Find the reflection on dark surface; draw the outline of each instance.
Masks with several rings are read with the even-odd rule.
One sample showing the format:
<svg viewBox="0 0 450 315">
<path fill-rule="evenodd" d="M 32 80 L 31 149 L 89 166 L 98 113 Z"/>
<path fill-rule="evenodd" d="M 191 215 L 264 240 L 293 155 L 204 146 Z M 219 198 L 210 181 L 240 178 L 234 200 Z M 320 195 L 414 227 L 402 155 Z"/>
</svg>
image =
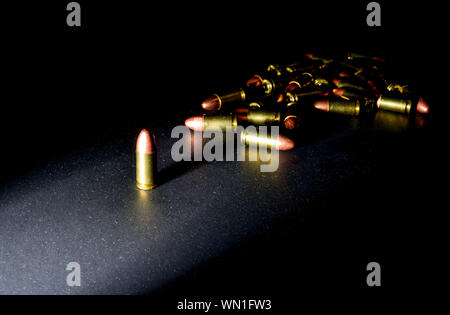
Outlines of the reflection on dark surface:
<svg viewBox="0 0 450 315">
<path fill-rule="evenodd" d="M 407 115 L 385 111 L 379 111 L 375 113 L 374 122 L 374 128 L 376 129 L 383 130 L 395 133 L 405 132 L 410 126 L 411 116 Z"/>
</svg>

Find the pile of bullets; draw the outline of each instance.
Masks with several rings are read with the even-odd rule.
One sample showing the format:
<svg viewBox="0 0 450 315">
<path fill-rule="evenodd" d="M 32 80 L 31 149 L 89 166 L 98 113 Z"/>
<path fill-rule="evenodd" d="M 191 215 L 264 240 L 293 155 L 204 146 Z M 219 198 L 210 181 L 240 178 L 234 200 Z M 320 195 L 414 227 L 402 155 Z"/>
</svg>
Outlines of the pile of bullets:
<svg viewBox="0 0 450 315">
<path fill-rule="evenodd" d="M 279 65 L 271 64 L 262 72 L 254 75 L 246 81 L 245 86 L 226 94 L 216 94 L 204 100 L 201 106 L 207 113 L 201 116 L 190 117 L 186 120 L 185 125 L 192 130 L 202 131 L 209 127 L 215 127 L 225 131 L 229 128 L 236 129 L 237 125 L 280 125 L 287 130 L 297 129 L 300 124 L 299 118 L 303 110 L 311 106 L 320 111 L 353 116 L 360 116 L 378 111 L 390 111 L 408 115 L 412 113 L 423 114 L 429 113 L 430 108 L 423 98 L 418 96 L 409 89 L 408 85 L 386 80 L 383 73 L 384 59 L 351 53 L 341 58 L 325 58 L 309 54 L 302 57 L 300 61 L 287 65 Z M 280 150 L 288 150 L 294 147 L 293 142 L 287 137 L 280 135 L 276 148 Z"/>
<path fill-rule="evenodd" d="M 197 131 L 204 131 L 210 128 L 223 131 L 236 131 L 238 126 L 279 126 L 286 131 L 298 128 L 301 124 L 300 115 L 307 109 L 350 116 L 360 116 L 393 112 L 401 116 L 415 115 L 420 117 L 430 112 L 430 107 L 424 99 L 411 91 L 408 85 L 386 80 L 383 73 L 384 59 L 351 53 L 342 58 L 324 58 L 310 54 L 303 56 L 299 62 L 287 65 L 269 65 L 264 71 L 249 78 L 243 87 L 226 94 L 216 94 L 204 100 L 201 105 L 206 114 L 189 118 L 184 122 L 187 128 Z M 136 152 L 136 175 L 138 188 L 145 190 L 153 189 L 157 185 L 156 176 L 156 144 L 154 134 L 143 129 L 137 139 Z M 267 134 L 253 133 L 242 128 L 240 138 L 243 145 L 258 145 L 263 144 L 277 150 L 289 150 L 295 147 L 294 141 L 280 133 L 275 140 Z"/>
</svg>

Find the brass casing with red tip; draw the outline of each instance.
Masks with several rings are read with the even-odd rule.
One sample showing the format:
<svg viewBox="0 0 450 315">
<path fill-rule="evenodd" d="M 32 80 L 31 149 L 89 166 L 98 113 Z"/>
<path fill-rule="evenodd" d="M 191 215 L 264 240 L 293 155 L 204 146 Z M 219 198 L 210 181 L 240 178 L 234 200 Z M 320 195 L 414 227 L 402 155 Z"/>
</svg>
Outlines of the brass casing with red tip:
<svg viewBox="0 0 450 315">
<path fill-rule="evenodd" d="M 289 150 L 295 147 L 294 141 L 282 135 L 278 135 L 277 139 L 273 139 L 270 135 L 264 135 L 264 136 L 260 134 L 256 131 L 250 130 L 243 130 L 240 135 L 241 143 L 247 145 L 256 147 L 257 146 L 265 145 L 269 148 L 279 150 Z"/>
<path fill-rule="evenodd" d="M 155 139 L 154 135 L 149 132 L 144 128 L 140 133 L 137 140 L 136 149 L 136 184 L 139 189 L 144 190 L 148 190 L 152 189 L 156 187 L 156 175 L 157 171 L 156 158 L 156 146 Z"/>
</svg>

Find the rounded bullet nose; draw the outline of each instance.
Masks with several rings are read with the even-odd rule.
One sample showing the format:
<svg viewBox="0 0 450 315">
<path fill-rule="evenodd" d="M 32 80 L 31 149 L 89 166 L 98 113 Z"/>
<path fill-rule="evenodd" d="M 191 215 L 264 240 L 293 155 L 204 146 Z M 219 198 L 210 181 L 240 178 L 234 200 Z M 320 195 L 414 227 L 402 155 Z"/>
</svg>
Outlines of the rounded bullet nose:
<svg viewBox="0 0 450 315">
<path fill-rule="evenodd" d="M 345 78 L 352 76 L 351 75 L 345 72 L 341 72 L 340 71 L 339 76 Z"/>
<path fill-rule="evenodd" d="M 258 87 L 262 85 L 262 81 L 261 78 L 260 78 L 256 76 L 252 77 L 246 82 L 246 84 L 249 88 L 250 87 Z"/>
<path fill-rule="evenodd" d="M 293 83 L 291 83 L 287 85 L 285 89 L 285 92 L 290 92 L 296 89 L 297 87 L 298 89 L 298 85 Z"/>
<path fill-rule="evenodd" d="M 295 146 L 295 145 L 294 141 L 282 135 L 278 135 L 277 144 L 277 149 L 280 150 L 290 150 L 294 148 Z"/>
<path fill-rule="evenodd" d="M 145 129 L 143 129 L 140 133 L 137 140 L 136 147 L 136 152 L 150 154 L 156 151 L 156 144 L 154 135 Z"/>
<path fill-rule="evenodd" d="M 284 124 L 286 128 L 286 129 L 291 130 L 296 128 L 297 126 L 297 119 L 294 117 L 288 117 L 284 122 Z"/>
<path fill-rule="evenodd" d="M 430 107 L 428 103 L 427 103 L 421 96 L 418 101 L 416 109 L 418 113 L 425 114 L 429 113 L 430 109 Z"/>
<path fill-rule="evenodd" d="M 277 101 L 276 99 L 276 103 L 280 103 L 284 101 L 284 96 L 281 92 L 278 96 Z"/>
<path fill-rule="evenodd" d="M 341 96 L 345 93 L 345 89 L 341 88 L 335 88 L 337 89 L 333 89 L 333 94 L 335 94 L 337 96 Z"/>
<path fill-rule="evenodd" d="M 185 124 L 185 126 L 192 130 L 197 131 L 203 131 L 204 127 L 204 120 L 203 116 L 196 116 L 186 119 Z"/>
<path fill-rule="evenodd" d="M 329 110 L 329 100 L 317 100 L 319 101 L 315 101 L 314 106 L 315 108 L 320 110 L 323 111 L 328 112 Z"/>
<path fill-rule="evenodd" d="M 382 99 L 382 96 L 381 96 L 377 99 L 376 104 L 377 108 L 380 108 L 381 103 Z"/>
<path fill-rule="evenodd" d="M 216 110 L 220 108 L 220 98 L 216 95 L 209 97 L 203 101 L 203 102 L 201 105 L 204 110 L 208 110 L 208 111 L 212 110 Z"/>
<path fill-rule="evenodd" d="M 336 86 L 338 86 L 341 81 L 341 79 L 336 78 L 332 80 L 333 84 Z"/>
<path fill-rule="evenodd" d="M 384 63 L 385 61 L 385 60 L 379 57 L 376 57 L 376 56 L 372 58 L 373 60 Z"/>
</svg>

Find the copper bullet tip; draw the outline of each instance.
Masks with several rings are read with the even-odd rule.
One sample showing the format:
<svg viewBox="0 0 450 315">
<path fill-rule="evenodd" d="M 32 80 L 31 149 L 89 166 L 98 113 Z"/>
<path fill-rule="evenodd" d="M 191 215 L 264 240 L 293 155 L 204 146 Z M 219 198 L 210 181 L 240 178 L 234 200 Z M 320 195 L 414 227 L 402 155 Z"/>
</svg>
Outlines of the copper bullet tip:
<svg viewBox="0 0 450 315">
<path fill-rule="evenodd" d="M 294 117 L 289 117 L 284 120 L 284 124 L 286 128 L 286 129 L 291 130 L 297 128 L 297 119 Z"/>
<path fill-rule="evenodd" d="M 254 76 L 250 78 L 246 83 L 247 86 L 250 87 L 258 87 L 262 85 L 262 81 L 260 77 L 256 76 Z"/>
<path fill-rule="evenodd" d="M 341 88 L 335 88 L 337 89 L 333 89 L 333 93 L 337 96 L 341 96 L 340 97 L 344 95 L 345 91 L 345 89 Z"/>
<path fill-rule="evenodd" d="M 156 143 L 154 135 L 145 129 L 142 129 L 137 139 L 136 148 L 136 152 L 150 154 L 155 152 L 156 150 Z"/>
<path fill-rule="evenodd" d="M 293 83 L 290 83 L 286 86 L 285 91 L 286 92 L 290 92 L 296 89 L 297 87 L 298 89 L 298 85 Z"/>
<path fill-rule="evenodd" d="M 203 131 L 204 129 L 204 117 L 202 116 L 195 116 L 188 118 L 185 122 L 185 126 L 192 130 L 197 131 Z"/>
<path fill-rule="evenodd" d="M 420 97 L 417 104 L 416 109 L 418 113 L 425 114 L 429 113 L 430 109 L 430 107 L 428 103 L 421 97 Z"/>
<path fill-rule="evenodd" d="M 221 104 L 220 98 L 218 95 L 214 95 L 210 97 L 209 97 L 203 101 L 203 102 L 201 105 L 204 110 L 209 110 L 207 111 L 215 110 L 219 109 Z"/>
<path fill-rule="evenodd" d="M 277 150 L 290 150 L 294 148 L 295 146 L 295 145 L 294 141 L 282 135 L 278 135 L 278 137 L 276 147 Z"/>
<path fill-rule="evenodd" d="M 379 57 L 373 56 L 375 57 L 372 57 L 373 60 L 384 63 L 385 61 L 385 60 Z"/>
<path fill-rule="evenodd" d="M 315 101 L 314 106 L 315 108 L 320 110 L 322 111 L 329 112 L 329 100 L 317 100 L 319 101 Z"/>
<path fill-rule="evenodd" d="M 336 78 L 332 80 L 333 84 L 336 86 L 340 85 L 338 84 L 343 80 Z"/>
<path fill-rule="evenodd" d="M 349 74 L 345 72 L 340 72 L 339 75 L 341 77 L 350 77 L 350 74 Z"/>
</svg>

